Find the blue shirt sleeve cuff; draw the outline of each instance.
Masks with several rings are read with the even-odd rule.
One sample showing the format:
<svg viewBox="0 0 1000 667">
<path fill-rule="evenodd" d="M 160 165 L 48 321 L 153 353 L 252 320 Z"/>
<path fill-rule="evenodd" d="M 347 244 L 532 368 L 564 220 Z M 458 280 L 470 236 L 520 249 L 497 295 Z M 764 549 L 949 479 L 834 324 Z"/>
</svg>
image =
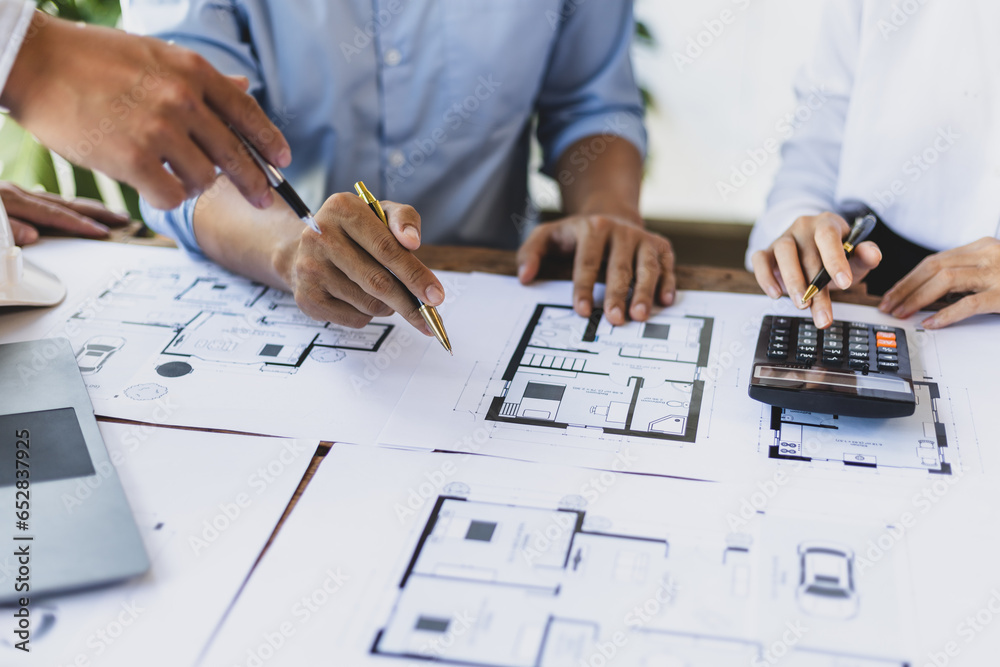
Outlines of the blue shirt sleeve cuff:
<svg viewBox="0 0 1000 667">
<path fill-rule="evenodd" d="M 145 222 L 153 231 L 171 238 L 188 254 L 199 259 L 207 259 L 197 242 L 193 227 L 193 216 L 197 198 L 193 198 L 184 202 L 180 207 L 170 211 L 163 211 L 152 207 L 144 199 L 140 199 L 140 208 Z"/>
</svg>

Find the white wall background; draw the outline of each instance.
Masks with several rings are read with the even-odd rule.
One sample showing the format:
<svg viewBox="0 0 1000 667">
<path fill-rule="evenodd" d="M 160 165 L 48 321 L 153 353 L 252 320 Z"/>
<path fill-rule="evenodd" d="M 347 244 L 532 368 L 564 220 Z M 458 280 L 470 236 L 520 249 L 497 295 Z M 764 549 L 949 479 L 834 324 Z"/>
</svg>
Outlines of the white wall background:
<svg viewBox="0 0 1000 667">
<path fill-rule="evenodd" d="M 775 127 L 795 106 L 791 81 L 801 65 L 811 54 L 824 0 L 636 0 L 636 15 L 647 24 L 657 41 L 656 51 L 638 45 L 633 52 L 638 81 L 653 93 L 658 106 L 646 117 L 650 138 L 650 157 L 642 204 L 644 217 L 656 219 L 752 223 L 762 209 L 780 158 L 773 155 L 737 193 L 724 198 L 718 191 L 717 182 L 729 180 L 732 170 L 748 158 L 747 151 L 761 147 L 766 140 L 783 138 Z M 535 179 L 533 189 L 542 205 L 553 202 L 554 184 Z M 693 47 L 693 63 L 677 65 L 674 53 L 688 57 L 689 40 L 706 45 Z M 730 24 L 720 24 L 723 11 L 729 11 Z"/>
<path fill-rule="evenodd" d="M 644 215 L 653 218 L 751 223 L 761 211 L 780 158 L 774 155 L 736 194 L 725 198 L 718 192 L 717 181 L 728 181 L 733 168 L 748 158 L 747 150 L 758 148 L 769 138 L 781 139 L 775 125 L 796 106 L 791 86 L 794 75 L 811 54 L 824 0 L 636 0 L 636 15 L 648 24 L 657 41 L 657 51 L 636 47 L 634 61 L 640 83 L 653 92 L 659 106 L 647 118 L 651 144 L 649 171 L 643 194 Z M 691 39 L 708 45 L 692 63 L 678 66 L 673 54 L 686 54 Z M 732 22 L 719 31 L 720 22 L 711 26 L 719 34 L 714 36 L 704 22 L 718 21 L 723 11 L 731 12 Z"/>
</svg>

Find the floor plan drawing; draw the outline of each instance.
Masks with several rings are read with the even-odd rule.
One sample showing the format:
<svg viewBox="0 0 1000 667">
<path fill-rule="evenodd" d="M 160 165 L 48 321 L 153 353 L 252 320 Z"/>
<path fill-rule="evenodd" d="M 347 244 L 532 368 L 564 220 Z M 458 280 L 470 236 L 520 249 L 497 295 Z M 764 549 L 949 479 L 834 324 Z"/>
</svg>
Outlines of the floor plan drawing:
<svg viewBox="0 0 1000 667">
<path fill-rule="evenodd" d="M 371 645 L 372 655 L 427 660 L 439 663 L 501 667 L 565 667 L 590 664 L 594 654 L 623 665 L 685 665 L 691 667 L 767 663 L 769 646 L 752 620 L 763 606 L 775 606 L 775 618 L 802 617 L 815 636 L 823 626 L 872 622 L 881 605 L 871 591 L 859 590 L 853 550 L 837 541 L 772 542 L 782 554 L 761 557 L 760 535 L 730 533 L 724 540 L 692 539 L 690 535 L 660 537 L 620 534 L 603 529 L 582 510 L 511 505 L 441 495 L 435 505 L 401 581 L 397 603 Z M 781 663 L 813 667 L 902 667 L 901 660 L 841 654 L 837 649 L 803 640 Z M 624 601 L 621 609 L 608 600 Z M 861 637 L 853 646 L 867 643 Z"/>
<path fill-rule="evenodd" d="M 918 402 L 914 415 L 902 418 L 879 420 L 855 418 L 790 410 L 772 407 L 763 411 L 771 419 L 764 436 L 773 438 L 770 442 L 763 443 L 770 459 L 821 463 L 866 468 L 923 470 L 933 474 L 952 475 L 952 464 L 946 427 L 939 413 L 940 392 L 937 383 L 916 381 L 913 387 Z"/>
<path fill-rule="evenodd" d="M 323 362 L 343 359 L 334 350 L 377 352 L 393 328 L 392 324 L 371 324 L 358 331 L 310 319 L 300 311 L 290 295 L 239 277 L 209 272 L 195 273 L 153 269 L 127 271 L 118 282 L 98 297 L 101 308 L 86 308 L 72 316 L 77 323 L 109 324 L 126 328 L 143 327 L 158 329 L 171 334 L 160 355 L 178 360 L 192 360 L 266 372 L 294 373 L 310 357 Z M 128 344 L 125 337 L 96 336 L 83 344 L 77 359 L 88 361 L 84 372 L 97 373 L 108 357 Z M 191 372 L 192 366 L 182 361 L 167 361 L 156 368 L 162 377 L 178 377 Z"/>
<path fill-rule="evenodd" d="M 170 264 L 126 265 L 88 299 L 76 306 L 49 335 L 68 337 L 76 352 L 77 360 L 98 414 L 127 419 L 235 430 L 247 433 L 371 443 L 428 345 L 398 315 L 374 320 L 359 330 L 311 319 L 300 310 L 291 295 L 225 271 L 219 267 L 178 257 Z"/>
<path fill-rule="evenodd" d="M 572 426 L 598 430 L 607 434 L 695 442 L 705 382 L 699 377 L 708 362 L 713 323 L 712 318 L 676 316 L 662 313 L 645 322 L 618 327 L 611 325 L 597 308 L 589 319 L 579 318 L 569 306 L 542 304 L 536 308 L 504 372 L 502 394 L 493 397 L 486 418 L 492 421 L 565 429 Z"/>
</svg>

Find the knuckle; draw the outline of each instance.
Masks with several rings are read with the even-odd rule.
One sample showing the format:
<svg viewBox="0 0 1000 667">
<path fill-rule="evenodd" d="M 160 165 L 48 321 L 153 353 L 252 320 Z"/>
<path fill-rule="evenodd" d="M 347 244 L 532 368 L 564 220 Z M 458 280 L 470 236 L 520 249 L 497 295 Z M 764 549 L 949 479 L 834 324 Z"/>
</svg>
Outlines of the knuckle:
<svg viewBox="0 0 1000 667">
<path fill-rule="evenodd" d="M 369 271 L 365 277 L 365 282 L 369 289 L 369 294 L 373 294 L 380 297 L 389 294 L 393 285 L 393 281 L 388 272 L 381 268 L 374 268 Z"/>
<path fill-rule="evenodd" d="M 340 192 L 329 196 L 323 205 L 323 209 L 328 209 L 336 213 L 345 213 L 351 210 L 351 206 L 356 198 L 344 192 Z"/>
<path fill-rule="evenodd" d="M 588 229 L 593 233 L 602 235 L 609 233 L 614 223 L 609 219 L 603 216 L 592 216 L 587 219 Z"/>
<path fill-rule="evenodd" d="M 366 327 L 371 322 L 374 317 L 360 313 L 350 313 L 342 318 L 342 324 L 350 328 L 359 329 Z"/>
<path fill-rule="evenodd" d="M 402 252 L 401 247 L 394 237 L 390 233 L 378 234 L 372 241 L 371 247 L 376 256 L 386 262 L 392 262 L 399 258 Z"/>
</svg>

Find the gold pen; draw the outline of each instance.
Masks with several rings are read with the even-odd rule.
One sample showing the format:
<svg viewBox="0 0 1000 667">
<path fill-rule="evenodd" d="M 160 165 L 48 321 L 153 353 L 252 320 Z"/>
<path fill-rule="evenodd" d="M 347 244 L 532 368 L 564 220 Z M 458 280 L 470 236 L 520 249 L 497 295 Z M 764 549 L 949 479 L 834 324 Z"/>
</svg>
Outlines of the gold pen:
<svg viewBox="0 0 1000 667">
<path fill-rule="evenodd" d="M 419 312 L 430 329 L 445 349 L 453 356 L 453 350 L 441 318 L 435 307 L 424 303 L 414 295 L 413 297 L 418 305 Z M 363 182 L 359 181 L 354 185 L 359 197 L 365 201 L 371 209 L 386 226 L 389 224 L 385 213 L 378 200 L 373 196 Z"/>
</svg>

